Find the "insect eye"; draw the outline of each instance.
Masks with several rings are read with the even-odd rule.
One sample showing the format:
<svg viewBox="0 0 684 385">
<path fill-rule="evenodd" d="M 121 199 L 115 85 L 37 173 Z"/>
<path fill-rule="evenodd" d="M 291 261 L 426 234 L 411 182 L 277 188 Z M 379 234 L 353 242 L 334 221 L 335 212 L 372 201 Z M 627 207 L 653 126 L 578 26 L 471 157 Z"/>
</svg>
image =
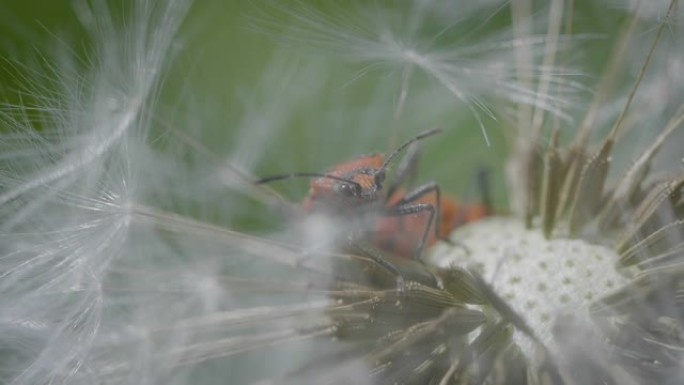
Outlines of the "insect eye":
<svg viewBox="0 0 684 385">
<path fill-rule="evenodd" d="M 355 184 L 343 183 L 336 186 L 336 191 L 341 194 L 347 196 L 355 196 L 360 195 L 360 189 L 359 185 Z"/>
</svg>

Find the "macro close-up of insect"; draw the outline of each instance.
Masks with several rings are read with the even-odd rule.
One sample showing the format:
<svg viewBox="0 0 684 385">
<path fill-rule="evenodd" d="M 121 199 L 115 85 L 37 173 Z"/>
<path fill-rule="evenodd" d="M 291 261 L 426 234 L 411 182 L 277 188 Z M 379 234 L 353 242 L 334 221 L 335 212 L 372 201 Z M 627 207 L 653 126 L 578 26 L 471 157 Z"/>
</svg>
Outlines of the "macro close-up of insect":
<svg viewBox="0 0 684 385">
<path fill-rule="evenodd" d="M 684 0 L 493 1 L 313 1 L 80 0 L 0 2 L 0 124 L 0 384 L 131 385 L 237 384 L 484 385 L 684 384 L 684 69 Z"/>
<path fill-rule="evenodd" d="M 301 208 L 307 213 L 323 213 L 348 222 L 351 229 L 362 230 L 351 237 L 354 241 L 358 239 L 369 240 L 376 247 L 397 256 L 419 260 L 425 250 L 440 240 L 452 243 L 447 237 L 455 227 L 488 215 L 487 203 L 468 205 L 461 204 L 454 198 L 443 196 L 439 185 L 435 182 L 429 182 L 407 190 L 404 184 L 414 177 L 418 159 L 417 141 L 440 133 L 442 129 L 431 129 L 417 135 L 401 145 L 386 156 L 379 154 L 363 155 L 335 166 L 323 173 L 306 172 L 277 175 L 260 179 L 255 183 L 262 184 L 297 177 L 312 177 L 308 194 L 301 204 Z M 386 186 L 387 170 L 402 152 L 408 148 L 407 153 Z"/>
</svg>

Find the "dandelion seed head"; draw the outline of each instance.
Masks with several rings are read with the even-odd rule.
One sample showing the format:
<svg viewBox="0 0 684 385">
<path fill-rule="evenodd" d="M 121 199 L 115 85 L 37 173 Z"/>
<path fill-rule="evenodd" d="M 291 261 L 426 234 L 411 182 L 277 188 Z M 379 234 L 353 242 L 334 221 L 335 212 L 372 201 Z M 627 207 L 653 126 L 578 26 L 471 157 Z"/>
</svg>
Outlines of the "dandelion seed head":
<svg viewBox="0 0 684 385">
<path fill-rule="evenodd" d="M 269 173 L 318 172 L 363 153 L 382 152 L 411 131 L 453 123 L 455 114 L 473 114 L 483 128 L 479 114 L 513 127 L 513 139 L 529 140 L 530 126 L 515 120 L 521 111 L 540 116 L 537 128 L 573 123 L 574 92 L 585 89 L 571 78 L 583 73 L 566 66 L 585 37 L 554 31 L 554 18 L 531 12 L 513 22 L 525 25 L 522 32 L 480 22 L 522 4 L 493 1 L 454 5 L 451 1 L 428 0 L 414 3 L 338 3 L 323 11 L 303 3 L 274 5 L 282 19 L 262 17 L 262 26 L 290 44 L 272 55 L 257 82 L 236 87 L 236 107 L 181 94 L 178 104 L 159 114 L 160 97 L 169 62 L 183 45 L 173 40 L 189 3 L 133 1 L 121 21 L 101 2 L 77 3 L 79 17 L 95 42 L 85 61 L 61 51 L 60 62 L 37 70 L 30 86 L 40 110 L 38 119 L 26 105 L 8 105 L 0 115 L 9 132 L 0 134 L 0 352 L 0 383 L 127 383 L 250 382 L 268 377 L 267 383 L 418 383 L 546 381 L 562 383 L 580 370 L 553 377 L 556 356 L 596 358 L 581 368 L 604 366 L 602 382 L 631 383 L 639 375 L 678 370 L 679 307 L 667 294 L 682 291 L 671 265 L 681 255 L 681 188 L 674 181 L 658 218 L 631 215 L 653 207 L 631 207 L 660 183 L 618 182 L 577 194 L 577 211 L 610 200 L 617 217 L 595 218 L 593 211 L 578 220 L 577 238 L 568 239 L 567 207 L 554 218 L 540 201 L 558 192 L 560 181 L 540 189 L 519 172 L 511 177 L 524 182 L 524 199 L 543 207 L 524 219 L 511 215 L 461 227 L 452 237 L 467 248 L 439 243 L 429 258 L 418 261 L 368 253 L 360 233 L 373 232 L 373 225 L 319 215 L 292 215 L 302 198 L 288 189 L 306 190 L 308 179 L 269 187 L 252 183 Z M 674 61 L 670 72 L 644 84 L 645 98 L 636 100 L 628 113 L 633 127 L 663 127 L 652 115 L 672 115 L 652 105 L 676 98 L 678 85 L 664 81 L 682 66 Z M 445 135 L 450 152 L 427 166 L 439 182 L 464 183 L 453 176 L 453 166 L 468 162 Z M 572 157 L 543 137 L 527 144 L 536 151 L 549 147 L 543 158 L 536 152 L 524 166 L 541 169 Z M 638 292 L 626 290 L 646 277 L 670 285 L 661 291 L 640 284 Z M 635 227 L 619 249 L 612 246 L 617 231 L 631 230 Z M 340 81 L 334 78 L 349 65 L 357 72 Z M 613 111 L 602 108 L 608 122 L 624 104 L 620 100 Z M 271 218 L 283 219 L 277 230 L 262 225 Z M 569 174 L 568 167 L 558 167 L 547 174 Z M 662 267 L 666 280 L 655 274 L 648 266 Z M 638 300 L 642 294 L 649 299 L 647 312 Z M 291 44 L 315 49 L 303 54 Z M 361 77 L 371 86 L 354 88 Z M 511 311 L 496 305 L 497 296 Z M 638 169 L 627 176 L 649 174 Z M 613 153 L 600 159 L 610 164 Z"/>
<path fill-rule="evenodd" d="M 93 383 L 94 348 L 100 343 L 101 331 L 107 329 L 103 317 L 111 303 L 106 301 L 104 285 L 114 264 L 129 251 L 134 208 L 143 199 L 137 178 L 147 173 L 139 162 L 150 150 L 143 142 L 150 128 L 145 109 L 155 105 L 162 69 L 170 53 L 171 41 L 188 5 L 182 1 L 174 1 L 161 8 L 145 1 L 136 3 L 129 30 L 122 30 L 107 5 L 96 1 L 78 9 L 82 12 L 92 12 L 98 23 L 93 25 L 90 57 L 84 63 L 67 48 L 54 58 L 43 57 L 42 65 L 28 70 L 21 91 L 33 96 L 36 105 L 3 106 L 1 143 L 13 150 L 3 156 L 0 174 L 0 236 L 3 241 L 0 291 L 3 295 L 0 327 L 15 330 L 17 338 L 8 344 L 7 357 L 21 357 L 21 362 L 0 370 L 2 382 L 17 384 L 42 383 Z"/>
<path fill-rule="evenodd" d="M 303 243 L 314 249 L 324 247 L 322 248 L 328 247 L 336 241 L 337 234 L 340 234 L 340 229 L 344 225 L 327 215 L 319 214 L 315 214 L 306 217 L 301 226 L 303 235 Z"/>
<path fill-rule="evenodd" d="M 431 254 L 431 261 L 437 265 L 446 268 L 453 266 L 474 266 L 495 290 L 528 324 L 545 346 L 555 347 L 552 331 L 555 323 L 565 314 L 573 314 L 588 323 L 588 304 L 628 283 L 629 279 L 616 271 L 615 266 L 618 257 L 615 251 L 603 246 L 589 244 L 584 240 L 561 239 L 545 239 L 537 229 L 526 229 L 518 220 L 501 218 L 481 221 L 457 230 L 452 234 L 452 239 L 464 244 L 467 248 L 439 245 Z M 529 358 L 534 356 L 533 344 L 525 336 L 518 332 L 515 338 Z"/>
<path fill-rule="evenodd" d="M 574 107 L 568 95 L 578 91 L 578 84 L 568 79 L 581 72 L 560 67 L 540 65 L 545 36 L 511 37 L 511 30 L 489 32 L 486 27 L 473 28 L 467 24 L 468 16 L 479 17 L 483 14 L 492 17 L 504 8 L 487 2 L 476 6 L 452 7 L 464 11 L 453 19 L 446 22 L 441 15 L 435 15 L 432 6 L 439 8 L 441 3 L 423 2 L 411 5 L 401 6 L 355 4 L 340 10 L 332 15 L 302 4 L 295 8 L 277 8 L 290 23 L 289 29 L 284 22 L 275 22 L 265 16 L 260 20 L 255 17 L 257 27 L 267 31 L 279 24 L 285 32 L 278 30 L 278 37 L 291 44 L 313 48 L 315 52 L 339 56 L 363 66 L 359 77 L 371 72 L 384 71 L 398 77 L 399 91 L 395 90 L 397 102 L 394 113 L 395 118 L 403 114 L 406 91 L 421 87 L 446 90 L 476 118 L 484 139 L 489 144 L 484 118 L 495 120 L 497 116 L 492 110 L 495 101 L 533 106 L 566 119 L 570 118 L 566 112 Z M 525 70 L 531 78 L 521 82 L 512 66 L 500 64 L 513 62 L 516 50 L 523 46 L 533 57 Z M 528 81 L 544 76 L 554 86 L 563 84 L 565 98 L 533 88 Z M 530 24 L 539 30 L 546 20 L 539 16 Z M 569 39 L 560 39 L 561 43 L 555 47 L 560 51 L 569 48 Z M 418 82 L 419 74 L 426 75 L 430 83 Z M 474 35 L 482 38 L 475 42 Z"/>
</svg>

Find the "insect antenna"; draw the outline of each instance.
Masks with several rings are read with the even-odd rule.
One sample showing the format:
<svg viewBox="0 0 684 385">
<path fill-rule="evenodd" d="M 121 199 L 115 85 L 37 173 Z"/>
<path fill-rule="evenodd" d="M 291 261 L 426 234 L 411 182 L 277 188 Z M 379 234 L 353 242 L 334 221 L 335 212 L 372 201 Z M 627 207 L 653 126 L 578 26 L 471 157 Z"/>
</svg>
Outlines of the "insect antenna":
<svg viewBox="0 0 684 385">
<path fill-rule="evenodd" d="M 322 173 L 317 173 L 302 172 L 298 173 L 281 174 L 266 177 L 256 180 L 254 183 L 258 185 L 286 179 L 301 177 L 313 178 L 314 177 L 330 179 L 344 182 L 353 185 L 358 189 L 361 189 L 361 185 L 353 180 L 343 178 L 328 174 Z"/>
<path fill-rule="evenodd" d="M 441 132 L 443 130 L 440 128 L 435 128 L 423 132 L 414 137 L 401 145 L 388 155 L 385 161 L 382 166 L 381 170 L 385 170 L 398 154 L 410 145 L 415 142 L 422 139 L 436 134 Z"/>
</svg>

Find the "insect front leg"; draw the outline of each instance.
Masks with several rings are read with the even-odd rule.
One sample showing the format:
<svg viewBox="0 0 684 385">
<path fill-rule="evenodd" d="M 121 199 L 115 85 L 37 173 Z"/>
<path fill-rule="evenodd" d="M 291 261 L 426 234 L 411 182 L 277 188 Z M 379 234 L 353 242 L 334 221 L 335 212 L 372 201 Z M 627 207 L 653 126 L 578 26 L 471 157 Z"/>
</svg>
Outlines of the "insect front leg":
<svg viewBox="0 0 684 385">
<path fill-rule="evenodd" d="M 441 192 L 439 187 L 436 183 L 431 182 L 417 188 L 403 197 L 391 206 L 391 210 L 403 206 L 414 206 L 417 204 L 410 204 L 416 201 L 431 193 L 435 193 L 435 205 L 433 206 L 434 214 L 427 223 L 425 229 L 421 244 L 421 249 L 417 251 L 422 254 L 422 248 L 424 248 L 427 241 L 430 226 L 434 223 L 434 233 L 435 239 L 443 241 L 453 246 L 458 246 L 463 248 L 468 253 L 471 251 L 464 245 L 458 242 L 455 242 L 448 238 L 441 235 L 442 217 L 442 207 Z"/>
<path fill-rule="evenodd" d="M 435 193 L 435 204 L 432 208 L 433 213 L 430 217 L 430 219 L 427 223 L 422 244 L 424 245 L 430 227 L 433 223 L 434 218 L 434 234 L 436 239 L 440 239 L 449 242 L 449 240 L 442 237 L 440 235 L 439 227 L 441 223 L 441 193 L 439 185 L 433 181 L 418 187 L 401 198 L 398 202 L 395 203 L 390 207 L 395 208 L 408 205 L 431 193 Z"/>
<path fill-rule="evenodd" d="M 433 222 L 435 218 L 435 207 L 429 203 L 425 203 L 409 204 L 405 203 L 399 206 L 399 204 L 392 206 L 381 212 L 381 215 L 389 217 L 396 217 L 420 213 L 428 211 L 429 215 L 428 221 L 423 231 L 422 235 L 414 253 L 414 259 L 419 260 L 422 254 L 429 232 L 430 226 Z"/>
</svg>

